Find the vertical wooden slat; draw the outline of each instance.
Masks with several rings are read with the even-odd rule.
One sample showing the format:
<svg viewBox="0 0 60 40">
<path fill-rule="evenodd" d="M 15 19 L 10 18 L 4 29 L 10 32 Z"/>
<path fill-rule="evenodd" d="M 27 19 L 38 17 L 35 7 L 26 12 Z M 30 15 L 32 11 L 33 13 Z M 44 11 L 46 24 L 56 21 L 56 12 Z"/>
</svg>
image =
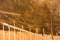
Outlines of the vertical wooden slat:
<svg viewBox="0 0 60 40">
<path fill-rule="evenodd" d="M 14 40 L 16 40 L 16 30 L 14 27 L 14 35 Z M 14 20 L 14 26 L 15 27 L 16 27 L 15 22 Z"/>
<path fill-rule="evenodd" d="M 5 40 L 4 31 L 4 24 L 3 27 L 3 40 Z"/>
<path fill-rule="evenodd" d="M 21 29 L 20 31 L 20 40 L 21 40 Z"/>
<path fill-rule="evenodd" d="M 36 34 L 38 34 L 38 28 L 36 28 Z M 36 36 L 38 35 L 35 35 L 35 40 L 37 39 Z"/>
<path fill-rule="evenodd" d="M 22 31 L 22 39 L 25 40 L 24 35 L 24 31 Z M 22 24 L 22 29 L 24 29 L 23 25 Z"/>
<path fill-rule="evenodd" d="M 26 36 L 27 36 L 25 31 L 25 35 L 23 36 L 25 36 L 25 40 L 26 40 Z"/>
<path fill-rule="evenodd" d="M 58 32 L 57 34 L 56 32 L 57 40 L 59 40 L 58 36 Z"/>
<path fill-rule="evenodd" d="M 31 33 L 30 34 L 30 40 L 32 40 L 31 37 Z M 30 28 L 30 33 L 31 31 L 31 30 Z"/>
<path fill-rule="evenodd" d="M 56 33 L 56 36 L 58 36 L 58 33 Z"/>
<path fill-rule="evenodd" d="M 16 40 L 16 32 L 14 27 L 14 40 Z"/>
<path fill-rule="evenodd" d="M 8 27 L 9 31 L 9 35 L 8 36 L 9 38 L 8 39 L 10 40 L 10 27 Z"/>
<path fill-rule="evenodd" d="M 45 34 L 45 29 L 43 27 L 43 37 Z"/>
</svg>

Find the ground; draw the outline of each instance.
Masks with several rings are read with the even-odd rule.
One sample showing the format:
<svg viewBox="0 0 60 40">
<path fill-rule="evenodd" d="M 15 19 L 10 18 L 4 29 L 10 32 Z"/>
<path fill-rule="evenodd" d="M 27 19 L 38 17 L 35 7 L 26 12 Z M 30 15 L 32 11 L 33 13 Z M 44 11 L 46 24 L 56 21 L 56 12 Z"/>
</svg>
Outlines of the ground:
<svg viewBox="0 0 60 40">
<path fill-rule="evenodd" d="M 24 40 L 30 40 L 30 34 L 25 32 L 20 32 L 16 32 L 15 38 L 16 37 L 15 39 L 17 40 L 21 40 L 19 39 Z M 50 39 L 51 37 L 51 35 L 46 35 L 44 36 L 47 38 L 42 38 L 44 37 L 40 37 L 43 35 L 40 34 L 36 36 L 32 34 L 31 35 L 31 40 L 36 40 L 34 39 L 39 40 L 47 40 L 49 39 L 45 39 L 48 38 Z M 9 40 L 9 32 L 7 31 L 6 30 L 4 36 L 5 40 Z M 14 32 L 12 31 L 10 31 L 10 40 L 14 40 Z M 3 40 L 3 32 L 4 31 L 0 30 L 0 40 Z M 59 40 L 60 38 L 60 36 L 54 36 L 53 39 L 55 40 Z M 21 33 L 21 35 L 19 34 Z M 24 34 L 25 34 L 25 35 L 24 36 Z M 39 36 L 39 35 L 40 35 L 41 36 Z M 24 39 L 24 37 L 25 37 L 25 38 Z"/>
</svg>

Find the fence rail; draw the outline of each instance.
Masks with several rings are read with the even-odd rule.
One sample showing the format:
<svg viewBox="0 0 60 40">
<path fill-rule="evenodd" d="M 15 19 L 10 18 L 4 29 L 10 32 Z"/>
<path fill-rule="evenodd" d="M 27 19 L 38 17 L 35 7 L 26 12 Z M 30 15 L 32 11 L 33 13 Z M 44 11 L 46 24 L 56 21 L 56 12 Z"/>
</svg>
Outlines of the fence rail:
<svg viewBox="0 0 60 40">
<path fill-rule="evenodd" d="M 37 40 L 41 40 L 42 37 L 42 40 L 53 40 L 50 38 L 48 38 L 39 34 L 33 33 L 20 28 L 10 25 L 6 23 L 2 23 L 3 25 L 3 40 L 5 40 L 5 34 L 4 30 L 5 32 L 4 28 L 7 27 L 8 27 L 8 40 L 11 40 L 10 35 L 10 28 L 13 28 L 14 30 L 14 40 L 18 40 L 16 38 L 16 30 L 19 30 L 20 34 L 19 36 L 20 36 L 19 40 Z M 29 34 L 29 38 L 28 36 L 29 39 L 27 39 L 26 35 L 27 36 L 25 33 L 28 33 Z M 32 39 L 33 36 L 36 37 Z M 22 33 L 23 31 L 24 33 Z M 13 36 L 13 35 L 12 34 L 12 36 Z"/>
</svg>

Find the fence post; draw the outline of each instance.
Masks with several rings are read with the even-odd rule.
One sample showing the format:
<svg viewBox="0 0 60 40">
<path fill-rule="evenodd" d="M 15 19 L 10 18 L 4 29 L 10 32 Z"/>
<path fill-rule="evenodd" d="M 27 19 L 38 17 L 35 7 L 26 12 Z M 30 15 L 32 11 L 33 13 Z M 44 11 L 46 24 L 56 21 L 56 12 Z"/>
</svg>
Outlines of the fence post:
<svg viewBox="0 0 60 40">
<path fill-rule="evenodd" d="M 30 40 L 31 40 L 31 33 L 30 34 Z M 30 31 L 31 32 L 31 28 L 29 29 Z"/>
<path fill-rule="evenodd" d="M 36 28 L 36 32 L 38 35 L 38 28 Z M 35 36 L 35 40 L 36 40 L 36 34 Z"/>
<path fill-rule="evenodd" d="M 43 37 L 45 34 L 45 29 L 43 27 Z"/>
<path fill-rule="evenodd" d="M 25 37 L 25 33 L 21 34 L 23 35 L 22 38 L 23 36 L 23 40 L 27 39 Z M 24 29 L 24 26 L 22 24 L 22 29 Z M 23 32 L 24 32 L 24 31 L 23 30 Z"/>
<path fill-rule="evenodd" d="M 23 32 L 25 31 L 22 31 L 22 39 L 24 40 L 24 33 Z M 24 29 L 23 25 L 22 24 L 22 29 Z"/>
<path fill-rule="evenodd" d="M 38 28 L 36 28 L 36 33 L 38 33 Z"/>
<path fill-rule="evenodd" d="M 3 40 L 5 40 L 4 31 L 4 23 L 3 26 Z"/>
<path fill-rule="evenodd" d="M 16 40 L 16 33 L 15 28 L 14 29 L 14 40 Z M 14 27 L 15 27 L 15 20 L 14 22 Z"/>
<path fill-rule="evenodd" d="M 8 36 L 9 38 L 8 39 L 10 40 L 10 27 L 8 27 L 9 31 L 9 35 Z"/>
<path fill-rule="evenodd" d="M 56 33 L 56 36 L 58 36 L 58 33 Z"/>
<path fill-rule="evenodd" d="M 56 32 L 57 40 L 59 40 L 58 36 L 58 32 L 57 34 Z"/>
<path fill-rule="evenodd" d="M 16 32 L 14 27 L 14 40 L 16 40 Z"/>
<path fill-rule="evenodd" d="M 21 29 L 20 31 L 20 40 L 21 40 Z"/>
</svg>

